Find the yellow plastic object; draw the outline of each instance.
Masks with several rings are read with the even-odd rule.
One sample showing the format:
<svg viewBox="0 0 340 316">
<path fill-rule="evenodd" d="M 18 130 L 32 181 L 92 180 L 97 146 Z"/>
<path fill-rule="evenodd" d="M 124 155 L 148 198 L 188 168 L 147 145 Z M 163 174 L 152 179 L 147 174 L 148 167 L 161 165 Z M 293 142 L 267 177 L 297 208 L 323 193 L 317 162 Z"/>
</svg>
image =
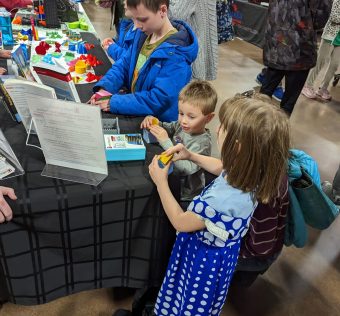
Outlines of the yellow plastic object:
<svg viewBox="0 0 340 316">
<path fill-rule="evenodd" d="M 24 41 L 28 40 L 28 36 L 27 35 L 23 35 L 19 32 L 17 36 L 17 40 L 24 40 Z"/>
<path fill-rule="evenodd" d="M 73 82 L 76 84 L 80 81 L 80 78 L 78 77 L 72 77 Z"/>
<path fill-rule="evenodd" d="M 157 118 L 153 118 L 151 122 L 152 125 L 159 125 L 159 120 Z"/>
<path fill-rule="evenodd" d="M 74 21 L 76 22 L 70 22 L 68 23 L 68 27 L 71 29 L 76 29 L 80 27 L 80 22 L 78 21 Z"/>
<path fill-rule="evenodd" d="M 87 69 L 85 61 L 81 60 L 78 60 L 75 65 L 75 72 L 78 74 L 84 74 L 86 71 L 86 67 Z"/>
<path fill-rule="evenodd" d="M 162 168 L 168 164 L 172 159 L 173 158 L 173 154 L 169 156 L 168 156 L 163 153 L 162 153 L 159 158 L 158 161 L 159 166 Z"/>
</svg>

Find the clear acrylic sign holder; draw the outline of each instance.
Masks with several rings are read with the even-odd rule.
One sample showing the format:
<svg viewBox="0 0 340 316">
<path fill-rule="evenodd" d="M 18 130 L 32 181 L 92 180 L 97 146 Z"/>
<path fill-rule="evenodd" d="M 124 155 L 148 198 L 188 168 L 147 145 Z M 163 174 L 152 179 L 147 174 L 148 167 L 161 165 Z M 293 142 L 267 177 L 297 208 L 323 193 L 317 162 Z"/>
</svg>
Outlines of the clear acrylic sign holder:
<svg viewBox="0 0 340 316">
<path fill-rule="evenodd" d="M 101 112 L 99 108 L 88 104 L 84 104 L 61 100 L 44 98 L 42 97 L 38 99 L 28 95 L 28 102 L 37 135 L 46 160 L 46 165 L 41 174 L 43 176 L 96 186 L 107 177 L 108 173 L 101 118 Z"/>
</svg>

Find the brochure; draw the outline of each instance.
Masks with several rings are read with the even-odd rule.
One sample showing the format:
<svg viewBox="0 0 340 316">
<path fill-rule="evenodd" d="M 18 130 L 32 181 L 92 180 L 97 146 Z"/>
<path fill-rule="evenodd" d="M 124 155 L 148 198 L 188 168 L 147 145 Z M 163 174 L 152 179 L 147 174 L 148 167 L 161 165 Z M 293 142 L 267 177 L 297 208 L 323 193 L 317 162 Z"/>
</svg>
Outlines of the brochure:
<svg viewBox="0 0 340 316">
<path fill-rule="evenodd" d="M 31 125 L 32 118 L 28 106 L 27 94 L 31 94 L 35 95 L 35 99 L 39 99 L 41 97 L 46 97 L 52 99 L 56 99 L 56 94 L 53 88 L 38 83 L 25 80 L 11 79 L 5 80 L 4 86 L 12 100 L 25 128 L 27 133 L 35 133 L 35 128 L 33 124 Z M 46 103 L 45 110 L 48 111 L 47 106 L 48 108 L 48 103 Z"/>
<path fill-rule="evenodd" d="M 11 147 L 7 141 L 1 129 L 0 130 L 0 180 L 2 180 L 24 174 L 24 171 Z"/>
</svg>

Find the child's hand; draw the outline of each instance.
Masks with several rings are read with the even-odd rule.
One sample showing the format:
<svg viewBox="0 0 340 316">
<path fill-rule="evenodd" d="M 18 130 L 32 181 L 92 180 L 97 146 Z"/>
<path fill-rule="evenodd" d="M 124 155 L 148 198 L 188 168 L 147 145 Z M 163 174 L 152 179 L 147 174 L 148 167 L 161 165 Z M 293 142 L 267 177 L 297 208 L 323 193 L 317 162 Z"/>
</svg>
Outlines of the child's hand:
<svg viewBox="0 0 340 316">
<path fill-rule="evenodd" d="M 152 116 L 146 116 L 142 122 L 140 127 L 141 129 L 145 128 L 149 129 L 152 125 L 153 118 L 154 119 L 156 119 Z"/>
<path fill-rule="evenodd" d="M 1 67 L 0 68 L 0 75 L 2 75 L 6 73 L 7 71 L 5 68 Z"/>
<path fill-rule="evenodd" d="M 114 42 L 112 38 L 105 38 L 102 42 L 102 46 L 104 50 L 107 50 L 110 45 L 113 44 L 114 44 Z"/>
<path fill-rule="evenodd" d="M 151 133 L 157 138 L 158 142 L 164 141 L 168 139 L 169 138 L 168 134 L 165 129 L 161 127 L 158 125 L 151 125 L 149 128 Z"/>
<path fill-rule="evenodd" d="M 100 107 L 101 110 L 107 112 L 111 111 L 110 110 L 110 103 L 109 105 L 110 99 L 104 99 L 106 100 L 101 100 L 95 101 L 93 105 Z"/>
<path fill-rule="evenodd" d="M 168 149 L 164 152 L 167 156 L 174 154 L 173 160 L 174 162 L 180 160 L 191 160 L 191 152 L 186 149 L 183 144 L 180 143 Z"/>
<path fill-rule="evenodd" d="M 170 163 L 167 164 L 164 168 L 160 168 L 158 163 L 159 155 L 155 155 L 152 161 L 149 166 L 149 173 L 152 179 L 156 186 L 161 185 L 159 184 L 166 182 L 167 184 L 168 173 L 170 165 Z"/>
<path fill-rule="evenodd" d="M 97 101 L 96 99 L 97 97 L 95 93 L 94 93 L 89 100 L 89 101 L 86 102 L 93 105 L 95 105 Z M 105 91 L 107 90 L 101 89 L 97 92 Z"/>
</svg>

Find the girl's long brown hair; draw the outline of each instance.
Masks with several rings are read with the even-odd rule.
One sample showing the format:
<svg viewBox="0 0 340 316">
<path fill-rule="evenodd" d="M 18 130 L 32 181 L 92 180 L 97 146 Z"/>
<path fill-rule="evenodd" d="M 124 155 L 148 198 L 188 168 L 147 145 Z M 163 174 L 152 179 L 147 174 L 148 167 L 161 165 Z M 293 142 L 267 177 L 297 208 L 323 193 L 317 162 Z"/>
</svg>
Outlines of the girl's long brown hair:
<svg viewBox="0 0 340 316">
<path fill-rule="evenodd" d="M 219 112 L 219 117 L 221 124 L 220 129 L 226 132 L 226 136 L 222 146 L 221 155 L 224 170 L 226 171 L 228 183 L 233 186 L 245 192 L 252 192 L 257 200 L 263 203 L 268 203 L 272 198 L 276 197 L 283 177 L 286 173 L 287 160 L 289 156 L 290 138 L 290 131 L 288 118 L 280 109 L 269 103 L 257 98 L 249 98 L 237 96 L 227 100 L 223 103 Z"/>
</svg>

